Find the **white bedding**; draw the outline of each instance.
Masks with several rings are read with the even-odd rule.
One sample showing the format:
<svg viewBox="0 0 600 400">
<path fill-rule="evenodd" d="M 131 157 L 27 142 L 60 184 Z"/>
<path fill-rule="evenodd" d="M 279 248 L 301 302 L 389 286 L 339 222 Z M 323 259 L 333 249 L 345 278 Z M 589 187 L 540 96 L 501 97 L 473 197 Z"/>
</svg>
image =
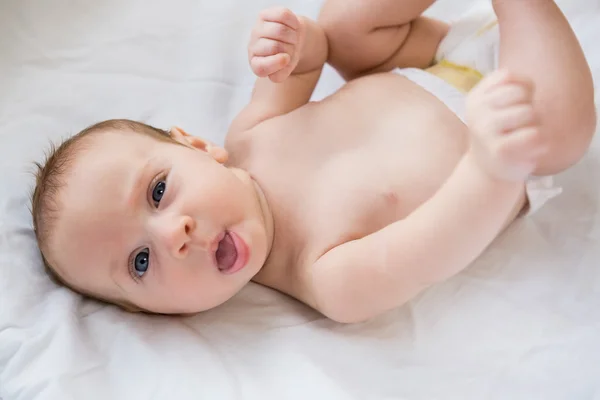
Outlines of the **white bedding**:
<svg viewBox="0 0 600 400">
<path fill-rule="evenodd" d="M 600 399 L 600 146 L 597 138 L 588 158 L 557 180 L 565 192 L 534 217 L 515 224 L 470 269 L 423 294 L 408 305 L 366 324 L 338 326 L 289 298 L 254 284 L 221 308 L 190 318 L 153 317 L 129 314 L 88 301 L 50 283 L 42 271 L 31 228 L 28 204 L 33 159 L 39 160 L 47 144 L 101 119 L 123 117 L 141 120 L 166 128 L 175 124 L 220 143 L 229 121 L 248 99 L 253 79 L 247 64 L 245 46 L 257 12 L 267 5 L 281 4 L 314 18 L 322 0 L 182 0 L 160 1 L 122 0 L 3 0 L 0 10 L 0 168 L 3 172 L 0 201 L 0 399 L 50 399 L 438 399 Z M 600 80 L 600 4 L 598 0 L 562 1 L 584 45 L 596 78 Z M 448 19 L 459 15 L 472 1 L 441 0 L 429 13 Z M 324 97 L 341 84 L 340 78 L 327 68 L 314 98 Z"/>
</svg>

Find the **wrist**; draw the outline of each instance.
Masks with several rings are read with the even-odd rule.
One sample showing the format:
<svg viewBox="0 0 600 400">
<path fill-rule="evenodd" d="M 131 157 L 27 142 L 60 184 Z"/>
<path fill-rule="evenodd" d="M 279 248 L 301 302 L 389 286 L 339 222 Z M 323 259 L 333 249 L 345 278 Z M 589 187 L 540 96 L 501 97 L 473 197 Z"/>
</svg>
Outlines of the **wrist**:
<svg viewBox="0 0 600 400">
<path fill-rule="evenodd" d="M 480 158 L 470 149 L 463 157 L 462 162 L 464 169 L 468 171 L 474 181 L 480 182 L 480 184 L 494 190 L 516 192 L 522 191 L 524 183 L 524 180 L 512 180 L 503 178 L 499 174 L 495 174 L 490 166 L 482 165 Z"/>
<path fill-rule="evenodd" d="M 326 62 L 328 57 L 328 46 L 327 37 L 323 28 L 311 19 L 303 16 L 298 16 L 304 32 L 300 49 L 300 54 L 298 64 L 292 73 L 295 74 L 300 74 L 313 71 L 322 68 Z"/>
<path fill-rule="evenodd" d="M 532 167 L 527 165 L 521 165 L 504 161 L 491 159 L 489 155 L 476 148 L 471 146 L 465 155 L 465 160 L 475 169 L 486 175 L 491 180 L 499 183 L 512 184 L 517 184 L 522 185 L 526 180 L 530 174 Z"/>
</svg>

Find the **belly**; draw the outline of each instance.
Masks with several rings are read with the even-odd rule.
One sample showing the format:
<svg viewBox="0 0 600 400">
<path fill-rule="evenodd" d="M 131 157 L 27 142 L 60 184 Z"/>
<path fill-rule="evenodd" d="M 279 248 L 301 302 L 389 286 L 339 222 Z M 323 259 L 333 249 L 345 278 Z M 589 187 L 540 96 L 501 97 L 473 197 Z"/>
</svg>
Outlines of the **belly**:
<svg viewBox="0 0 600 400">
<path fill-rule="evenodd" d="M 349 85 L 339 96 L 331 99 L 331 110 L 327 110 L 327 104 L 323 105 L 323 119 L 329 118 L 327 123 L 322 123 L 329 128 L 322 136 L 321 147 L 327 149 L 328 157 L 324 157 L 310 191 L 315 202 L 308 202 L 304 212 L 312 215 L 308 220 L 327 221 L 326 228 L 321 227 L 318 232 L 311 232 L 310 236 L 318 237 L 324 247 L 318 246 L 320 252 L 344 242 L 367 235 L 405 217 L 433 195 L 450 175 L 467 148 L 468 138 L 466 127 L 439 99 L 403 78 L 387 74 L 370 77 Z M 353 110 L 352 115 L 343 110 Z"/>
</svg>

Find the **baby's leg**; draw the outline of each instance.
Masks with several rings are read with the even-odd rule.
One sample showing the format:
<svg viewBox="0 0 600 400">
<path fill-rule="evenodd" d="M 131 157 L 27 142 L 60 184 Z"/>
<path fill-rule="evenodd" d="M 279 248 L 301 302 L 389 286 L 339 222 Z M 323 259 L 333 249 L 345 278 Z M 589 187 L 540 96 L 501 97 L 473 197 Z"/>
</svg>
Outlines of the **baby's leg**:
<svg viewBox="0 0 600 400">
<path fill-rule="evenodd" d="M 419 16 L 436 0 L 327 0 L 322 9 L 319 22 L 324 28 L 328 37 L 330 48 L 329 62 L 344 78 L 349 79 L 375 72 L 389 71 L 397 67 L 407 67 L 426 68 L 432 64 L 439 44 L 448 31 L 448 26 L 443 22 Z"/>
<path fill-rule="evenodd" d="M 592 78 L 591 73 L 580 46 L 566 19 L 553 0 L 494 0 L 493 5 L 499 21 L 500 37 L 500 67 L 532 80 L 534 85 L 534 107 L 539 114 L 542 132 L 551 137 L 550 150 L 535 174 L 540 175 L 550 175 L 561 171 L 578 161 L 586 151 L 595 130 L 596 121 Z"/>
</svg>

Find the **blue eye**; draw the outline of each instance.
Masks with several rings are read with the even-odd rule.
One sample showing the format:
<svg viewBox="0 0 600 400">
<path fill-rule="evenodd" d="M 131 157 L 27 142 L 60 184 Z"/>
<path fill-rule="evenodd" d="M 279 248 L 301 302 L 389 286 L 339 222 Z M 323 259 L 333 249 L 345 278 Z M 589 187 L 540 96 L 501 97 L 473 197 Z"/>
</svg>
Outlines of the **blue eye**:
<svg viewBox="0 0 600 400">
<path fill-rule="evenodd" d="M 149 265 L 149 249 L 145 248 L 138 253 L 135 257 L 133 264 L 133 268 L 135 273 L 138 277 L 142 277 L 148 269 Z"/>
<path fill-rule="evenodd" d="M 153 189 L 152 194 L 152 200 L 157 208 L 166 190 L 166 183 L 164 180 L 160 180 L 162 181 L 157 182 Z"/>
</svg>

